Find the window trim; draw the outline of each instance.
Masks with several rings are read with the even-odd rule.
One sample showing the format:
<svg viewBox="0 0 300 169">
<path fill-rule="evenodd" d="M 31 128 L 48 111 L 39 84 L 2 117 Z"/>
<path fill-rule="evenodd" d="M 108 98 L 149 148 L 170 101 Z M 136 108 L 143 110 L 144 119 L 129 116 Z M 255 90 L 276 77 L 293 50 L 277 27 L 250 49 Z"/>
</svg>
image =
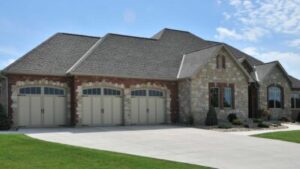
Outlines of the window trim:
<svg viewBox="0 0 300 169">
<path fill-rule="evenodd" d="M 270 109 L 284 109 L 284 90 L 282 86 L 277 84 L 272 84 L 268 86 L 267 89 L 267 100 L 266 98 L 267 104 L 267 108 Z M 281 106 L 280 107 L 276 107 L 275 102 L 273 102 L 273 107 L 270 107 L 269 104 L 269 97 L 270 95 L 269 90 L 272 86 L 273 87 L 279 88 L 281 93 L 279 94 L 281 94 L 280 99 Z"/>
<path fill-rule="evenodd" d="M 297 99 L 300 99 L 300 93 L 292 93 L 290 98 L 291 104 L 291 109 L 300 109 L 300 103 L 297 108 L 297 102 L 296 99 L 298 98 L 293 98 L 293 96 L 298 95 L 299 98 Z M 293 102 L 294 106 L 292 106 L 292 104 Z"/>
<path fill-rule="evenodd" d="M 219 88 L 219 97 L 218 101 L 219 107 L 215 107 L 215 108 L 226 109 L 235 109 L 235 85 L 232 83 L 209 83 L 208 94 L 209 92 L 209 106 L 211 106 L 211 98 L 210 89 L 213 88 Z M 224 88 L 227 87 L 228 87 L 232 89 L 231 92 L 232 90 L 232 103 L 231 107 L 224 107 Z"/>
</svg>

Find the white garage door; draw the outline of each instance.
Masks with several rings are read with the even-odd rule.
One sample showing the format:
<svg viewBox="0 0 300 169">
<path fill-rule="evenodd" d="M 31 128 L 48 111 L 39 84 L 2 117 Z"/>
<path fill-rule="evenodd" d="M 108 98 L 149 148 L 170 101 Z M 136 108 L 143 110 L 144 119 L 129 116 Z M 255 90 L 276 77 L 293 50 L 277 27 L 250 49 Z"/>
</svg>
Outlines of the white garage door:
<svg viewBox="0 0 300 169">
<path fill-rule="evenodd" d="M 66 123 L 66 100 L 65 93 L 64 89 L 59 88 L 47 87 L 34 86 L 30 87 L 23 87 L 19 89 L 18 102 L 18 126 L 35 127 L 45 127 L 65 125 Z"/>
<path fill-rule="evenodd" d="M 163 92 L 158 90 L 148 89 L 138 89 L 140 90 L 135 90 L 131 91 L 131 120 L 132 124 L 160 124 L 165 122 L 165 98 Z"/>
<path fill-rule="evenodd" d="M 83 102 L 82 107 L 82 125 L 91 125 L 95 126 L 100 125 L 121 125 L 123 120 L 122 119 L 122 110 L 121 108 L 122 104 L 121 91 L 116 89 L 106 88 L 89 88 L 87 89 L 83 89 L 82 94 L 83 99 L 82 97 Z"/>
</svg>

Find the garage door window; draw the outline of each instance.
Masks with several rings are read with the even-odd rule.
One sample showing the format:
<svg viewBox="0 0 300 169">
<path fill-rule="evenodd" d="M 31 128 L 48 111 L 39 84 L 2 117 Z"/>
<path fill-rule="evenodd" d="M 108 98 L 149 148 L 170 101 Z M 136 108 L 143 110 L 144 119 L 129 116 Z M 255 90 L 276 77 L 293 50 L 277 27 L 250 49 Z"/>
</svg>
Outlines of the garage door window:
<svg viewBox="0 0 300 169">
<path fill-rule="evenodd" d="M 53 88 L 49 87 L 45 87 L 44 90 L 44 94 L 49 95 L 64 95 L 64 90 L 62 89 Z"/>
<path fill-rule="evenodd" d="M 101 88 L 92 88 L 88 89 L 84 89 L 83 92 L 84 95 L 101 95 Z"/>
<path fill-rule="evenodd" d="M 118 90 L 106 88 L 104 88 L 104 95 L 109 95 L 118 96 L 122 93 Z"/>
<path fill-rule="evenodd" d="M 156 90 L 149 90 L 149 96 L 155 96 L 159 97 L 163 96 L 163 92 Z"/>
<path fill-rule="evenodd" d="M 20 88 L 19 93 L 22 94 L 41 94 L 41 87 L 28 87 L 24 88 Z"/>
<path fill-rule="evenodd" d="M 131 95 L 134 96 L 146 96 L 146 90 L 133 90 L 135 91 L 131 91 Z"/>
</svg>

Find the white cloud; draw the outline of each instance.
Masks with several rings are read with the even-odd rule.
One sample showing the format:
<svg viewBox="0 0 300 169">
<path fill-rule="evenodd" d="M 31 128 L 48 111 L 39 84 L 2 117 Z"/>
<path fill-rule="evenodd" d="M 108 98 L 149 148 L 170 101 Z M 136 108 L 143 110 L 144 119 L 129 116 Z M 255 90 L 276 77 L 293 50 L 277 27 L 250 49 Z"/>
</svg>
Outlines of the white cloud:
<svg viewBox="0 0 300 169">
<path fill-rule="evenodd" d="M 287 44 L 292 47 L 296 47 L 300 48 L 300 39 L 296 39 L 294 40 L 288 41 Z"/>
<path fill-rule="evenodd" d="M 238 32 L 234 29 L 231 30 L 224 27 L 219 27 L 215 30 L 217 30 L 217 33 L 216 38 L 222 40 L 227 38 L 237 40 L 238 40 L 257 41 L 258 39 L 268 33 L 267 31 L 258 27 L 250 28 L 245 29 L 239 32 Z"/>
<path fill-rule="evenodd" d="M 261 30 L 267 30 L 272 33 L 278 33 L 287 34 L 300 35 L 300 0 L 258 0 L 254 1 L 246 0 L 226 0 L 222 2 L 227 2 L 234 10 L 230 9 L 230 11 L 226 11 L 227 14 L 231 16 L 231 17 L 240 28 L 235 31 L 242 35 L 246 34 L 248 30 L 258 29 Z M 265 36 L 265 34 L 258 33 L 260 34 L 253 34 L 257 36 L 254 38 L 243 38 L 246 40 L 256 39 Z M 225 19 L 227 17 L 224 15 Z"/>
<path fill-rule="evenodd" d="M 136 20 L 136 14 L 133 10 L 129 9 L 126 9 L 123 14 L 123 21 L 126 23 L 134 23 Z"/>
<path fill-rule="evenodd" d="M 296 77 L 300 78 L 300 71 L 299 67 L 300 63 L 300 54 L 298 54 L 293 52 L 289 52 L 271 51 L 263 51 L 258 49 L 254 47 L 248 47 L 241 50 L 244 51 L 244 52 L 261 60 L 265 62 L 270 62 L 276 60 L 277 60 L 281 63 L 288 73 Z"/>
<path fill-rule="evenodd" d="M 231 15 L 226 12 L 224 12 L 223 15 L 226 20 L 229 20 L 231 17 Z"/>
</svg>

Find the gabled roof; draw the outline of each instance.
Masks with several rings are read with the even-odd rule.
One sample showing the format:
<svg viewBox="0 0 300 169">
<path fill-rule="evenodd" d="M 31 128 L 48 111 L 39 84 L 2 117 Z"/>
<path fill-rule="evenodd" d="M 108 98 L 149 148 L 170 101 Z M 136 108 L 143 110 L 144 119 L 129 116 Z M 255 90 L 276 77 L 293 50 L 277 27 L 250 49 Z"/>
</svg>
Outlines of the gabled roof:
<svg viewBox="0 0 300 169">
<path fill-rule="evenodd" d="M 166 28 L 156 34 L 150 38 L 138 37 L 114 34 L 106 34 L 103 38 L 97 37 L 64 33 L 57 33 L 44 42 L 4 69 L 3 73 L 31 74 L 44 75 L 57 75 L 61 76 L 69 74 L 80 75 L 90 75 L 109 76 L 133 78 L 154 79 L 176 80 L 183 55 L 218 45 L 224 45 L 237 59 L 241 59 L 245 58 L 252 66 L 259 66 L 264 64 L 264 63 L 250 56 L 227 44 L 223 43 L 205 40 L 189 32 L 185 31 L 175 30 Z M 298 80 L 294 78 L 292 82 L 296 84 Z"/>
<path fill-rule="evenodd" d="M 75 68 L 69 73 L 76 75 L 90 75 L 113 76 L 119 77 L 140 78 L 154 79 L 175 80 L 177 75 L 181 60 L 183 54 L 198 50 L 204 47 L 211 46 L 211 44 L 188 32 L 165 29 L 160 36 L 159 39 L 134 37 L 114 34 L 109 34 L 104 37 L 102 42 Z"/>
<path fill-rule="evenodd" d="M 296 89 L 300 89 L 300 80 L 299 80 L 292 76 L 289 76 L 289 78 L 292 83 L 292 88 Z"/>
<path fill-rule="evenodd" d="M 222 48 L 222 45 L 214 45 L 216 46 L 206 48 L 198 51 L 183 55 L 183 56 L 180 68 L 178 72 L 177 78 L 180 79 L 184 78 L 188 78 L 192 77 L 195 73 L 197 73 L 200 68 L 208 63 L 211 58 Z"/>
<path fill-rule="evenodd" d="M 57 33 L 32 50 L 16 61 L 7 67 L 2 71 L 5 73 L 14 73 L 27 74 L 50 75 L 65 75 L 67 70 L 79 59 L 80 59 L 85 52 L 97 41 L 101 38 L 95 37 L 79 35 L 70 34 L 62 33 Z"/>
<path fill-rule="evenodd" d="M 253 81 L 252 77 L 250 75 L 242 66 L 239 62 L 237 58 L 233 55 L 226 45 L 220 44 L 222 45 L 217 45 L 210 47 L 194 52 L 184 55 L 181 64 L 177 77 L 178 79 L 187 78 L 193 77 L 199 70 L 209 62 L 211 58 L 217 56 L 218 53 L 223 49 L 226 51 L 240 69 L 248 79 L 249 81 Z"/>
<path fill-rule="evenodd" d="M 286 77 L 290 84 L 292 84 L 292 80 L 291 82 L 290 77 L 280 63 L 281 62 L 275 61 L 267 63 L 266 63 L 259 65 L 258 64 L 255 68 L 256 74 L 256 81 L 260 82 L 261 81 L 262 81 L 271 73 L 274 68 L 274 67 L 278 66 L 283 73 L 285 77 Z"/>
</svg>

